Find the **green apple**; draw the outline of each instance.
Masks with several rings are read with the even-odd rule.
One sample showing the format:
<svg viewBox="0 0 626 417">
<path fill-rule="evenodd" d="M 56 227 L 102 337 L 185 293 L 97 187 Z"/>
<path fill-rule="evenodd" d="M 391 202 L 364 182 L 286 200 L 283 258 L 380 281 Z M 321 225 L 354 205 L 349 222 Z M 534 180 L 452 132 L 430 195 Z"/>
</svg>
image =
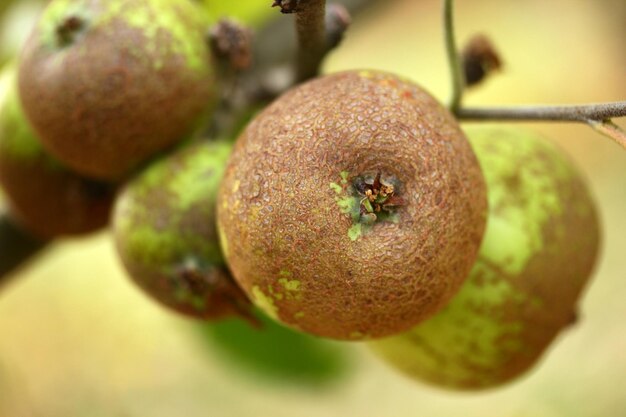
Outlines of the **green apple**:
<svg viewBox="0 0 626 417">
<path fill-rule="evenodd" d="M 407 332 L 369 345 L 383 359 L 411 377 L 443 387 L 459 389 L 478 389 L 496 386 L 513 379 L 532 367 L 557 335 L 575 321 L 578 298 L 590 277 L 596 259 L 600 240 L 598 218 L 592 197 L 578 170 L 564 154 L 547 140 L 529 131 L 511 128 L 476 127 L 466 131 L 479 160 L 487 182 L 489 201 L 489 215 L 486 231 L 477 261 L 468 279 L 459 292 L 441 312 Z"/>
<path fill-rule="evenodd" d="M 218 188 L 233 144 L 225 142 L 201 142 L 184 148 L 154 163 L 132 180 L 119 195 L 114 209 L 113 224 L 116 246 L 125 267 L 134 281 L 152 298 L 180 313 L 203 319 L 216 319 L 231 315 L 247 315 L 249 302 L 229 276 L 219 245 L 215 222 L 215 207 Z"/>
<path fill-rule="evenodd" d="M 19 1 L 9 0 L 0 1 L 0 64 L 4 63 L 9 61 L 18 55 L 32 27 L 36 22 L 44 6 L 43 0 L 23 0 Z"/>
<path fill-rule="evenodd" d="M 271 16 L 276 16 L 278 12 L 271 7 L 271 2 L 255 0 L 239 0 L 235 2 L 231 1 L 215 0 L 201 0 L 204 7 L 210 15 L 218 19 L 226 17 L 230 18 L 234 18 L 253 26 L 259 26 Z"/>
</svg>

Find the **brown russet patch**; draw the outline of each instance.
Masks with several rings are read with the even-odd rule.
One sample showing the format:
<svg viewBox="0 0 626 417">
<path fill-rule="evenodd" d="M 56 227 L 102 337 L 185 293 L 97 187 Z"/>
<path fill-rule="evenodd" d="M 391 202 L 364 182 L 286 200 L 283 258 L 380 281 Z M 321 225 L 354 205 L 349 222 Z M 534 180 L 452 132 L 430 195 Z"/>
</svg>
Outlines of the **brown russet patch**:
<svg viewBox="0 0 626 417">
<path fill-rule="evenodd" d="M 218 205 L 218 222 L 225 244 L 227 261 L 235 278 L 247 293 L 285 323 L 316 335 L 349 340 L 380 337 L 408 329 L 436 311 L 457 291 L 473 264 L 483 232 L 486 212 L 485 186 L 475 156 L 453 117 L 420 87 L 390 74 L 373 71 L 351 71 L 323 77 L 292 89 L 267 108 L 249 125 L 237 142 L 221 187 Z M 376 221 L 369 226 L 359 221 L 359 202 L 375 200 L 382 193 L 386 194 L 387 202 L 396 204 L 394 221 Z M 348 192 L 348 185 L 367 173 L 375 182 L 361 183 L 361 199 Z M 296 286 L 299 297 L 286 297 L 284 285 Z M 379 171 L 383 178 L 394 178 L 402 185 L 401 189 L 376 177 Z M 372 214 L 383 213 L 384 204 L 372 207 Z M 351 201 L 356 201 L 356 215 L 350 212 Z"/>
</svg>

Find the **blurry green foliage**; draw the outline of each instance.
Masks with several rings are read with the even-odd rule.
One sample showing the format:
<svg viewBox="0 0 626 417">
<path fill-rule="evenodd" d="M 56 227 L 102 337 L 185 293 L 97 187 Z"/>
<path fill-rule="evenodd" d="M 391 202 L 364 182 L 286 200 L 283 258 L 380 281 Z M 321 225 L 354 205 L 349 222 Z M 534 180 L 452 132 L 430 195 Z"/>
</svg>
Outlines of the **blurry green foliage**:
<svg viewBox="0 0 626 417">
<path fill-rule="evenodd" d="M 201 0 L 205 8 L 213 19 L 217 20 L 224 17 L 232 17 L 253 27 L 257 27 L 266 21 L 270 17 L 279 15 L 279 11 L 271 7 L 271 1 L 267 0 L 241 0 L 235 1 L 213 0 Z"/>
<path fill-rule="evenodd" d="M 211 324 L 202 324 L 199 329 L 203 337 L 214 351 L 235 367 L 266 379 L 293 384 L 322 386 L 331 383 L 347 373 L 351 367 L 348 358 L 349 345 L 328 341 L 297 332 L 278 324 L 261 313 L 255 313 L 262 325 L 258 330 L 242 320 L 234 319 Z"/>
<path fill-rule="evenodd" d="M 0 65 L 14 58 L 19 52 L 31 29 L 45 4 L 42 0 L 23 0 L 19 1 L 13 0 L 0 0 Z"/>
</svg>

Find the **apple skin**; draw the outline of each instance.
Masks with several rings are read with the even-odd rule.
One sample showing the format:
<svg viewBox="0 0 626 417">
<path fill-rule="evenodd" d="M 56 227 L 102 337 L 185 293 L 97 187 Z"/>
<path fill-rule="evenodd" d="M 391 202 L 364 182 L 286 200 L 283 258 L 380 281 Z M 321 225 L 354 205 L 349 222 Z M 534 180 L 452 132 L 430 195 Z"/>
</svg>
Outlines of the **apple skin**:
<svg viewBox="0 0 626 417">
<path fill-rule="evenodd" d="M 483 234 L 487 208 L 485 185 L 477 159 L 454 117 L 423 88 L 392 73 L 368 70 L 352 70 L 324 76 L 292 88 L 257 115 L 236 141 L 218 197 L 218 228 L 224 254 L 234 278 L 258 307 L 281 323 L 314 335 L 341 340 L 361 341 L 388 336 L 407 330 L 436 312 L 458 291 L 474 263 Z M 403 202 L 386 217 L 364 217 L 362 185 L 379 173 L 381 181 L 392 184 Z"/>
<path fill-rule="evenodd" d="M 213 61 L 206 35 L 209 24 L 202 8 L 188 0 L 53 0 L 47 6 L 25 45 L 20 57 L 19 74 L 19 90 L 26 115 L 46 148 L 63 163 L 84 175 L 103 180 L 115 181 L 126 178 L 147 159 L 188 137 L 209 114 L 218 98 Z"/>
<path fill-rule="evenodd" d="M 221 252 L 215 222 L 215 207 L 218 189 L 232 146 L 231 142 L 201 142 L 187 146 L 153 163 L 128 183 L 117 198 L 112 222 L 117 250 L 129 275 L 150 297 L 173 310 L 194 318 L 213 320 L 234 315 L 247 315 L 250 304 L 230 276 Z"/>
<path fill-rule="evenodd" d="M 115 184 L 105 183 L 85 178 L 62 165 L 44 149 L 25 118 L 17 92 L 15 65 L 9 64 L 0 75 L 0 186 L 4 193 L 11 218 L 34 235 L 45 239 L 89 233 L 104 227 L 108 222 L 116 187 Z"/>
<path fill-rule="evenodd" d="M 578 170 L 564 154 L 547 140 L 530 131 L 513 128 L 478 127 L 465 130 L 481 164 L 488 188 L 489 214 L 485 236 L 477 260 L 468 279 L 459 292 L 441 312 L 406 333 L 371 343 L 370 347 L 385 361 L 412 378 L 450 389 L 481 389 L 498 386 L 517 377 L 532 367 L 559 333 L 576 321 L 578 300 L 591 275 L 598 254 L 600 242 L 599 222 L 593 199 Z"/>
</svg>

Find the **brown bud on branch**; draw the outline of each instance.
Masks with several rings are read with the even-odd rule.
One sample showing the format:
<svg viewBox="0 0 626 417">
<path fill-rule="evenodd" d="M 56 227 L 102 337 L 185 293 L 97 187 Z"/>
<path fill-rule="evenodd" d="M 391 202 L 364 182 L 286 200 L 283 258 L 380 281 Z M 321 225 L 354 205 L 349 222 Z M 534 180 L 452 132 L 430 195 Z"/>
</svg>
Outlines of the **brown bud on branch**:
<svg viewBox="0 0 626 417">
<path fill-rule="evenodd" d="M 489 39 L 485 35 L 479 34 L 471 38 L 467 44 L 463 49 L 461 53 L 461 63 L 463 70 L 465 81 L 465 85 L 468 87 L 479 84 L 487 77 L 501 68 L 502 62 L 498 52 Z"/>
</svg>

